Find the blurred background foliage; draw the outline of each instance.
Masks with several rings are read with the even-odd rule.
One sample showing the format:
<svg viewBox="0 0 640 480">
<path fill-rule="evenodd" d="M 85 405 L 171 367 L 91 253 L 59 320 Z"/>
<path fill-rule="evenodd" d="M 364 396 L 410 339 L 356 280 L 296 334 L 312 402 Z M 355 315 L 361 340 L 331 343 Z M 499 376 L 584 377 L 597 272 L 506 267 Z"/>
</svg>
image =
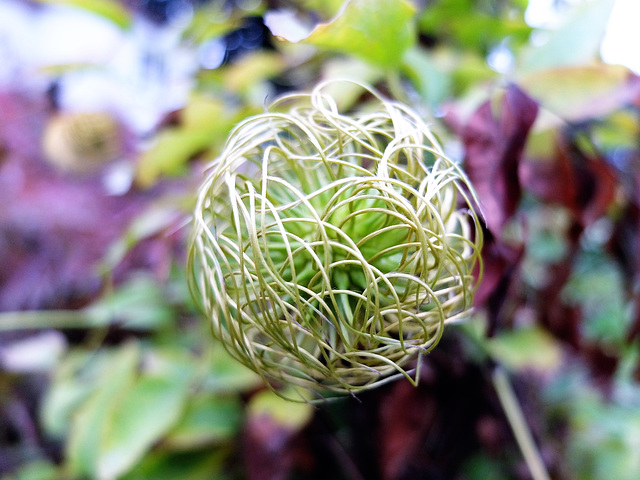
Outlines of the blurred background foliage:
<svg viewBox="0 0 640 480">
<path fill-rule="evenodd" d="M 350 479 L 531 479 L 491 380 L 494 369 L 506 369 L 545 465 L 553 479 L 640 479 L 640 128 L 640 78 L 624 67 L 605 64 L 598 51 L 614 1 L 555 2 L 562 14 L 551 29 L 534 28 L 525 23 L 526 0 L 352 0 L 348 3 L 310 0 L 2 0 L 0 37 L 0 263 L 0 475 L 3 480 L 92 479 Z M 287 403 L 265 389 L 257 376 L 229 358 L 196 312 L 185 285 L 184 254 L 194 196 L 208 162 L 219 153 L 233 124 L 261 110 L 273 96 L 338 76 L 373 84 L 386 94 L 415 106 L 432 126 L 451 157 L 462 163 L 478 190 L 486 219 L 485 271 L 473 319 L 448 329 L 440 345 L 424 359 L 417 389 L 403 380 L 366 393 L 319 406 Z M 81 49 L 98 33 L 107 39 L 106 54 L 65 55 L 69 44 Z M 340 106 L 347 109 L 368 101 L 356 85 L 333 92 Z M 77 17 L 78 30 L 54 26 L 65 16 Z M 63 55 L 47 49 L 62 44 Z"/>
</svg>

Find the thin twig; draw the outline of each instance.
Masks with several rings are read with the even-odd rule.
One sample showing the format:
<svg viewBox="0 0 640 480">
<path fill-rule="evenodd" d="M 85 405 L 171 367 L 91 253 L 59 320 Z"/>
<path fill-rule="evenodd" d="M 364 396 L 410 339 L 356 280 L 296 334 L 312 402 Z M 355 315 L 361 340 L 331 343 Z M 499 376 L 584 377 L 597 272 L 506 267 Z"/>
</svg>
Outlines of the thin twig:
<svg viewBox="0 0 640 480">
<path fill-rule="evenodd" d="M 498 366 L 494 370 L 492 376 L 492 380 L 500 402 L 522 453 L 534 480 L 550 480 L 550 478 L 532 435 L 530 430 L 526 423 L 524 416 L 512 387 L 505 371 L 502 367 Z"/>
</svg>

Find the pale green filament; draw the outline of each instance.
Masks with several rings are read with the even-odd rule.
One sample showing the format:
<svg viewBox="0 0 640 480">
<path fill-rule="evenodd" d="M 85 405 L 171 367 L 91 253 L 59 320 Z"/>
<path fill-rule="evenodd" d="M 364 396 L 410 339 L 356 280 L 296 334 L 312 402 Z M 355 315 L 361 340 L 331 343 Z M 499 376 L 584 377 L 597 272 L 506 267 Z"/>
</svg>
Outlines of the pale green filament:
<svg viewBox="0 0 640 480">
<path fill-rule="evenodd" d="M 412 379 L 405 367 L 416 354 L 429 351 L 438 343 L 446 324 L 469 314 L 475 283 L 473 272 L 479 266 L 482 238 L 471 185 L 459 167 L 447 158 L 427 125 L 408 107 L 385 99 L 369 88 L 378 107 L 350 115 L 342 115 L 321 84 L 310 94 L 289 95 L 275 102 L 269 112 L 246 119 L 234 129 L 221 156 L 214 163 L 198 197 L 188 261 L 190 290 L 206 317 L 211 321 L 213 332 L 234 357 L 271 382 L 291 384 L 312 391 L 354 392 L 377 385 L 394 373 Z M 289 105 L 287 113 L 278 112 Z"/>
</svg>

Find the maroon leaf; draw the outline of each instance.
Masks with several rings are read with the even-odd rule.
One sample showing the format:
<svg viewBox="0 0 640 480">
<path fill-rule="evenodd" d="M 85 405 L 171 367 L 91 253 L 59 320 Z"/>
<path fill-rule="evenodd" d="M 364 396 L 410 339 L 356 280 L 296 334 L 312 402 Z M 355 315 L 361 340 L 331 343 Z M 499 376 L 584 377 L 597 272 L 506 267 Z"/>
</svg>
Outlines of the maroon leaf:
<svg viewBox="0 0 640 480">
<path fill-rule="evenodd" d="M 552 158 L 538 159 L 529 158 L 522 162 L 520 174 L 523 187 L 544 203 L 562 205 L 572 213 L 572 223 L 567 233 L 568 255 L 561 261 L 548 266 L 548 282 L 538 293 L 537 307 L 541 323 L 558 338 L 578 349 L 582 349 L 581 327 L 582 315 L 578 308 L 568 306 L 562 300 L 560 293 L 571 275 L 581 236 L 585 228 L 606 214 L 616 195 L 618 180 L 614 169 L 600 156 L 584 152 L 573 140 L 561 137 L 557 141 L 555 153 Z M 629 253 L 620 251 L 621 255 Z"/>
<path fill-rule="evenodd" d="M 624 209 L 615 223 L 612 234 L 607 246 L 609 251 L 617 261 L 626 279 L 625 286 L 629 296 L 633 295 L 633 287 L 636 276 L 640 274 L 640 252 L 637 247 L 640 241 L 640 207 L 634 202 L 630 202 Z"/>
<path fill-rule="evenodd" d="M 494 334 L 496 329 L 500 323 L 500 319 L 504 304 L 511 293 L 511 286 L 516 284 L 518 269 L 524 254 L 524 245 L 509 245 L 496 238 L 488 229 L 485 233 L 485 240 L 482 251 L 483 267 L 483 278 L 474 297 L 475 306 L 485 306 L 489 321 L 487 334 L 490 336 Z"/>
<path fill-rule="evenodd" d="M 463 343 L 453 335 L 442 340 L 439 347 L 423 358 L 419 384 L 416 388 L 403 379 L 382 388 L 378 411 L 377 454 L 383 480 L 406 480 L 418 478 L 456 478 L 455 474 L 471 453 L 477 450 L 479 441 L 491 443 L 503 453 L 507 447 L 502 441 L 509 436 L 502 433 L 509 430 L 496 425 L 493 433 L 478 425 L 479 421 L 488 417 L 497 418 L 501 415 L 494 401 L 493 389 L 488 385 L 479 365 L 467 359 Z"/>
<path fill-rule="evenodd" d="M 602 157 L 585 154 L 575 143 L 561 138 L 557 144 L 555 157 L 551 159 L 529 159 L 523 162 L 521 170 L 521 181 L 524 188 L 546 203 L 555 203 L 565 206 L 573 212 L 575 218 L 585 227 L 604 215 L 615 198 L 618 181 L 614 170 Z"/>
<path fill-rule="evenodd" d="M 620 360 L 617 352 L 611 352 L 602 346 L 596 343 L 589 343 L 581 346 L 581 352 L 586 361 L 590 371 L 592 380 L 596 384 L 606 393 L 611 395 L 613 387 L 613 378 L 619 366 Z"/>
<path fill-rule="evenodd" d="M 292 443 L 294 432 L 279 424 L 271 417 L 263 415 L 258 417 L 249 418 L 245 430 L 245 438 L 247 478 L 251 480 L 273 480 L 286 479 L 294 466 L 295 460 L 294 449 Z"/>
<path fill-rule="evenodd" d="M 640 340 L 640 292 L 635 291 L 634 287 L 640 278 L 640 253 L 637 246 L 640 242 L 640 171 L 635 174 L 631 175 L 627 195 L 630 200 L 614 225 L 613 233 L 608 244 L 608 249 L 618 262 L 625 276 L 626 294 L 633 299 L 635 315 L 627 333 L 627 341 L 631 342 L 636 339 Z M 640 163 L 640 159 L 635 158 L 636 164 Z M 640 362 L 638 368 L 640 373 Z"/>
<path fill-rule="evenodd" d="M 537 299 L 536 303 L 541 323 L 557 338 L 567 343 L 576 349 L 580 348 L 581 340 L 581 325 L 583 318 L 582 313 L 578 307 L 566 305 L 561 296 L 562 288 L 568 280 L 572 272 L 572 265 L 578 248 L 573 243 L 571 247 L 572 254 L 562 262 L 549 267 L 549 283 L 537 293 Z"/>
<path fill-rule="evenodd" d="M 518 167 L 528 133 L 535 120 L 538 110 L 538 104 L 514 85 L 510 85 L 506 90 L 499 104 L 489 101 L 480 106 L 461 133 L 466 150 L 465 167 L 470 178 L 478 193 L 479 199 L 488 227 L 498 237 L 503 225 L 516 211 L 521 195 L 521 191 L 518 175 Z"/>
<path fill-rule="evenodd" d="M 640 339 L 640 294 L 637 294 L 634 299 L 635 309 L 636 313 L 631 325 L 628 330 L 627 337 L 627 341 L 631 342 L 635 339 Z M 640 369 L 640 360 L 637 367 Z"/>
<path fill-rule="evenodd" d="M 436 420 L 438 406 L 436 397 L 429 391 L 423 388 L 416 388 L 407 381 L 399 381 L 393 387 L 390 394 L 380 406 L 380 419 L 381 437 L 385 440 L 381 447 L 380 458 L 382 470 L 382 479 L 391 480 L 401 478 L 411 458 L 415 456 L 421 442 L 429 427 Z"/>
<path fill-rule="evenodd" d="M 553 158 L 536 159 L 528 158 L 522 162 L 520 172 L 520 180 L 523 188 L 545 203 L 555 203 L 567 206 L 572 209 L 576 210 L 577 188 L 574 167 L 568 154 L 559 151 Z"/>
<path fill-rule="evenodd" d="M 289 478 L 291 471 L 299 462 L 302 452 L 301 432 L 308 424 L 313 413 L 311 406 L 306 404 L 294 403 L 287 402 L 270 391 L 261 391 L 252 397 L 247 409 L 247 418 L 244 431 L 247 474 L 248 480 L 277 480 Z"/>
</svg>

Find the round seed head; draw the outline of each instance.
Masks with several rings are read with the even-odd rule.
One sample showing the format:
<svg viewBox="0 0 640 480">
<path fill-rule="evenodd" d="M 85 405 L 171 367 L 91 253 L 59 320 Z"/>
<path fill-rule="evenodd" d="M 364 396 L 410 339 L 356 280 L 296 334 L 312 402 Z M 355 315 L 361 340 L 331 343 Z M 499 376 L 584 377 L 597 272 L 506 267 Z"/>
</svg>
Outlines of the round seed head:
<svg viewBox="0 0 640 480">
<path fill-rule="evenodd" d="M 383 98 L 374 90 L 368 89 L 373 100 L 361 111 L 343 114 L 322 84 L 310 94 L 292 94 L 277 100 L 265 113 L 246 119 L 233 130 L 222 154 L 211 167 L 198 195 L 188 261 L 190 290 L 210 324 L 214 334 L 234 357 L 261 375 L 266 381 L 317 392 L 351 393 L 377 385 L 399 374 L 411 379 L 405 368 L 417 354 L 427 352 L 438 343 L 446 324 L 469 314 L 476 282 L 473 273 L 479 265 L 482 236 L 471 185 L 459 167 L 447 158 L 428 126 L 409 107 Z"/>
</svg>

